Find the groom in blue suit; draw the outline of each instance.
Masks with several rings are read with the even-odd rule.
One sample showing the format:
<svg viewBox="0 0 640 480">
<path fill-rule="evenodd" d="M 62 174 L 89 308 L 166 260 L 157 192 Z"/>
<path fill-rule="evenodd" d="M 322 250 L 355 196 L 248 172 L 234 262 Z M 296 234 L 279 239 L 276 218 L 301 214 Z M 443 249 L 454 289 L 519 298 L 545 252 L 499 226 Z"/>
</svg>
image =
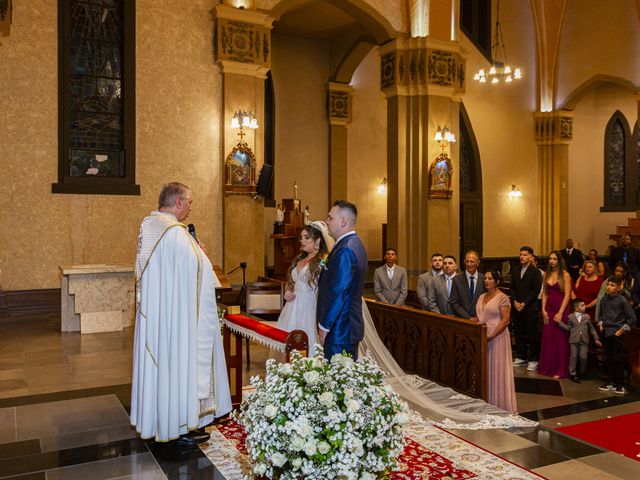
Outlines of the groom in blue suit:
<svg viewBox="0 0 640 480">
<path fill-rule="evenodd" d="M 364 327 L 362 313 L 362 297 L 367 267 L 367 256 L 364 246 L 355 231 L 357 209 L 355 205 L 345 200 L 339 200 L 334 203 L 328 215 L 326 222 L 330 234 L 336 241 L 321 271 L 318 286 L 317 316 L 320 343 L 324 346 L 325 358 L 330 359 L 335 354 L 345 352 L 352 355 L 355 361 L 358 356 L 358 346 L 364 335 Z"/>
</svg>

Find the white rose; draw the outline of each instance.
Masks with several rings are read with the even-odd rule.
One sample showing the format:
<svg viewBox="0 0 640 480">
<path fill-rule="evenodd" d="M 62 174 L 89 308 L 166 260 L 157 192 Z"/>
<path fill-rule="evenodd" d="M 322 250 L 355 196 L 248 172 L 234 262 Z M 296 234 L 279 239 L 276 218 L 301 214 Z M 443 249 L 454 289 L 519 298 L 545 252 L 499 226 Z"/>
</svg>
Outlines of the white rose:
<svg viewBox="0 0 640 480">
<path fill-rule="evenodd" d="M 273 465 L 277 467 L 282 467 L 287 461 L 287 457 L 279 452 L 275 452 L 277 453 L 272 454 L 270 458 Z"/>
<path fill-rule="evenodd" d="M 275 405 L 271 404 L 268 404 L 264 409 L 264 414 L 266 417 L 271 419 L 276 417 L 278 410 L 278 409 Z"/>
<path fill-rule="evenodd" d="M 312 368 L 321 368 L 323 365 L 323 360 L 321 359 L 322 358 L 314 357 L 312 361 Z"/>
<path fill-rule="evenodd" d="M 360 408 L 360 402 L 354 399 L 349 399 L 347 403 L 346 402 L 347 411 L 352 413 L 357 412 Z"/>
<path fill-rule="evenodd" d="M 304 423 L 300 425 L 299 430 L 300 435 L 305 438 L 309 436 L 312 432 L 312 430 L 310 426 L 308 424 Z"/>
<path fill-rule="evenodd" d="M 375 475 L 369 472 L 362 472 L 360 476 L 360 480 L 375 480 Z"/>
<path fill-rule="evenodd" d="M 267 469 L 267 466 L 263 463 L 258 463 L 253 469 L 255 474 L 260 476 L 265 474 Z"/>
<path fill-rule="evenodd" d="M 397 424 L 403 425 L 409 422 L 409 418 L 407 414 L 403 412 L 400 412 L 395 415 L 395 420 Z"/>
<path fill-rule="evenodd" d="M 353 397 L 353 391 L 351 388 L 347 388 L 343 391 L 345 399 L 349 399 Z"/>
<path fill-rule="evenodd" d="M 343 356 L 342 365 L 343 363 L 344 368 L 350 368 L 353 366 L 354 362 L 352 358 L 347 356 Z"/>
<path fill-rule="evenodd" d="M 290 364 L 286 363 L 288 364 L 283 364 L 281 367 L 281 372 L 285 375 L 291 375 L 293 372 L 293 370 Z"/>
<path fill-rule="evenodd" d="M 294 469 L 298 469 L 302 464 L 302 459 L 299 457 L 295 457 L 291 462 L 292 466 Z"/>
<path fill-rule="evenodd" d="M 318 443 L 317 448 L 320 453 L 324 455 L 325 454 L 330 450 L 330 445 L 326 442 L 322 441 Z"/>
<path fill-rule="evenodd" d="M 321 404 L 328 407 L 332 405 L 334 400 L 334 396 L 332 392 L 324 392 L 319 396 L 319 400 Z"/>
<path fill-rule="evenodd" d="M 316 371 L 312 370 L 303 374 L 304 379 L 307 383 L 311 385 L 317 382 L 319 378 L 320 374 Z"/>
<path fill-rule="evenodd" d="M 306 455 L 310 457 L 316 454 L 317 449 L 315 440 L 310 440 L 305 443 L 304 447 L 304 451 Z"/>
<path fill-rule="evenodd" d="M 298 451 L 302 450 L 305 444 L 305 440 L 301 437 L 297 435 L 296 435 L 292 438 L 291 443 L 291 445 L 293 449 L 293 450 Z"/>
<path fill-rule="evenodd" d="M 393 392 L 393 388 L 390 385 L 386 384 L 385 384 L 383 388 L 386 392 L 390 393 Z M 367 473 L 366 471 L 365 473 Z"/>
<path fill-rule="evenodd" d="M 346 358 L 345 356 L 340 353 L 338 353 L 333 355 L 330 361 L 333 364 L 338 364 L 343 363 L 344 358 Z"/>
</svg>

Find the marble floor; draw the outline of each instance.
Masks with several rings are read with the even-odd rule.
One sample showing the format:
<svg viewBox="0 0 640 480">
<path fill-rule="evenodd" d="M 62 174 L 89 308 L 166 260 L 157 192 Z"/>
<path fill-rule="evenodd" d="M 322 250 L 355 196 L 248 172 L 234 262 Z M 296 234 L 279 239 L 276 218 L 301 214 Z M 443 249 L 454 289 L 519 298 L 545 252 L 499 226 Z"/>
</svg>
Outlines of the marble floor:
<svg viewBox="0 0 640 480">
<path fill-rule="evenodd" d="M 220 479 L 224 478 L 200 450 L 179 451 L 167 450 L 157 444 L 140 440 L 129 426 L 130 389 L 133 328 L 121 332 L 83 335 L 59 332 L 59 317 L 44 315 L 0 318 L 0 470 L 0 477 L 18 480 L 55 479 Z M 457 435 L 512 462 L 550 479 L 572 479 L 578 477 L 604 479 L 640 479 L 640 462 L 582 442 L 555 431 L 558 427 L 640 411 L 640 391 L 621 396 L 597 391 L 602 378 L 594 378 L 578 385 L 566 380 L 559 381 L 543 377 L 522 368 L 515 368 L 519 411 L 525 416 L 539 422 L 539 426 L 528 431 L 451 431 Z M 259 344 L 251 344 L 251 366 L 243 373 L 245 385 L 252 375 L 262 373 L 265 360 L 272 354 Z"/>
</svg>

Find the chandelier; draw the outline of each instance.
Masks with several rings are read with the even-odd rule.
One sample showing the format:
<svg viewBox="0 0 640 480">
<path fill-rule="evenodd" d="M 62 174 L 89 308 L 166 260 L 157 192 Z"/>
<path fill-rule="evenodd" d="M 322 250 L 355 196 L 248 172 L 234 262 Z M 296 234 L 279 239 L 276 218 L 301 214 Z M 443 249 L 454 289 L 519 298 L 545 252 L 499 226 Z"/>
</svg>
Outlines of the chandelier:
<svg viewBox="0 0 640 480">
<path fill-rule="evenodd" d="M 493 84 L 502 83 L 511 83 L 514 79 L 518 79 L 522 78 L 522 74 L 521 69 L 517 67 L 513 68 L 507 64 L 506 48 L 504 43 L 501 25 L 499 19 L 499 11 L 500 1 L 498 0 L 497 5 L 495 33 L 491 48 L 492 58 L 492 63 L 488 71 L 481 69 L 474 75 L 473 79 L 481 83 L 485 83 L 488 81 Z"/>
</svg>

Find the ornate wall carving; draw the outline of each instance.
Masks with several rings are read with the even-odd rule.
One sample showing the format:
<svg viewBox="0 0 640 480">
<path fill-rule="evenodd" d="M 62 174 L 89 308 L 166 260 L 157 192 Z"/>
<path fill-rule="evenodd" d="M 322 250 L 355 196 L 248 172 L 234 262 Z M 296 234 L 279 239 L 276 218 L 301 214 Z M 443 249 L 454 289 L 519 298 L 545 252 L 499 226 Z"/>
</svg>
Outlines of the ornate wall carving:
<svg viewBox="0 0 640 480">
<path fill-rule="evenodd" d="M 556 144 L 569 143 L 572 139 L 572 126 L 573 116 L 572 112 L 566 111 L 557 111 L 555 112 L 537 112 L 535 115 L 535 131 L 536 141 L 540 144 Z"/>
<path fill-rule="evenodd" d="M 465 92 L 465 61 L 459 53 L 440 49 L 423 46 L 411 47 L 404 49 L 398 47 L 381 55 L 381 86 L 383 90 L 393 87 L 447 87 L 457 94 Z"/>
<path fill-rule="evenodd" d="M 268 67 L 270 64 L 270 28 L 268 27 L 222 18 L 218 18 L 216 29 L 216 59 L 219 61 L 232 61 L 236 62 L 260 65 Z"/>
<path fill-rule="evenodd" d="M 327 87 L 327 113 L 330 125 L 345 125 L 351 122 L 352 102 L 352 87 L 347 84 L 338 83 L 334 82 L 330 82 Z"/>
</svg>

